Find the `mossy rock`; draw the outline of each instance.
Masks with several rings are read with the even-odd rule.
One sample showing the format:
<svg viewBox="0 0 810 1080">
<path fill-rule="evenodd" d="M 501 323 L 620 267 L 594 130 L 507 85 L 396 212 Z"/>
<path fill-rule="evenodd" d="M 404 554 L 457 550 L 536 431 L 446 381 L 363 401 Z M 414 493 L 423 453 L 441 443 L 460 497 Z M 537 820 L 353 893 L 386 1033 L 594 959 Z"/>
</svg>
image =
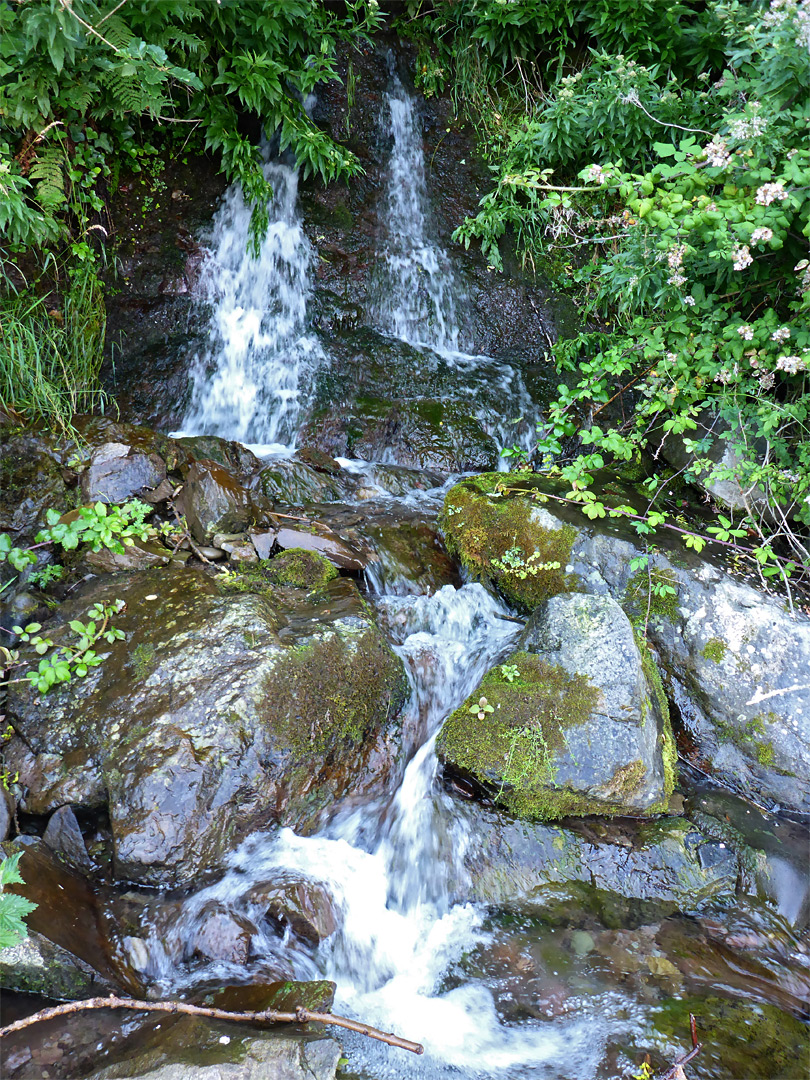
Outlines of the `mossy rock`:
<svg viewBox="0 0 810 1080">
<path fill-rule="evenodd" d="M 310 593 L 324 590 L 329 582 L 338 576 L 338 571 L 325 557 L 313 551 L 300 548 L 290 548 L 273 558 L 266 570 L 266 577 L 275 584 L 307 589 Z"/>
<path fill-rule="evenodd" d="M 448 492 L 439 520 L 448 550 L 476 580 L 490 581 L 518 609 L 529 612 L 550 597 L 577 588 L 578 581 L 566 569 L 578 531 L 575 526 L 561 522 L 546 511 L 534 498 L 536 490 L 530 486 L 522 474 L 487 473 L 456 485 Z M 498 488 L 512 485 L 517 484 L 519 490 L 499 497 Z"/>
<path fill-rule="evenodd" d="M 551 598 L 531 618 L 519 640 L 520 651 L 490 671 L 465 704 L 448 718 L 438 738 L 437 749 L 448 768 L 473 777 L 498 803 L 519 816 L 537 820 L 593 814 L 614 815 L 648 815 L 665 811 L 674 783 L 674 745 L 662 692 L 646 672 L 652 658 L 641 654 L 628 619 L 613 599 L 576 594 Z"/>
</svg>

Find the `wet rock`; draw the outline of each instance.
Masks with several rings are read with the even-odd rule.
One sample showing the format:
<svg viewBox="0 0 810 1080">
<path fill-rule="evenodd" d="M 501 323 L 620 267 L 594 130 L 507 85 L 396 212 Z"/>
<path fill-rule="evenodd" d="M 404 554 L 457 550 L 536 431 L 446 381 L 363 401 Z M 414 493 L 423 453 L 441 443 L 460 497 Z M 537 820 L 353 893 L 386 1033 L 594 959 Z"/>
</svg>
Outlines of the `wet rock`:
<svg viewBox="0 0 810 1080">
<path fill-rule="evenodd" d="M 267 577 L 276 584 L 308 589 L 310 591 L 322 591 L 337 575 L 337 571 L 330 561 L 316 552 L 300 548 L 291 548 L 282 552 L 274 558 L 267 569 Z"/>
<path fill-rule="evenodd" d="M 456 803 L 455 812 L 468 822 L 470 843 L 464 859 L 470 882 L 459 890 L 461 896 L 497 906 L 543 904 L 549 888 L 576 883 L 629 899 L 654 901 L 672 910 L 692 910 L 715 898 L 734 896 L 739 866 L 736 854 L 680 818 L 644 823 L 597 824 L 596 830 L 526 823 L 512 820 L 468 803 Z M 707 845 L 716 847 L 724 854 L 710 865 L 702 863 L 699 852 Z"/>
<path fill-rule="evenodd" d="M 211 460 L 193 463 L 186 474 L 186 479 L 181 495 L 183 510 L 194 538 L 200 545 L 209 542 L 215 533 L 243 530 L 256 518 L 256 510 L 250 494 L 233 475 L 222 466 Z"/>
<path fill-rule="evenodd" d="M 521 817 L 545 819 L 597 813 L 610 815 L 659 813 L 665 810 L 674 782 L 675 749 L 664 698 L 649 687 L 631 624 L 617 603 L 609 597 L 554 596 L 535 612 L 518 641 L 519 651 L 491 670 L 467 701 L 446 720 L 437 741 L 437 752 L 451 770 L 462 771 L 490 790 L 496 800 Z"/>
<path fill-rule="evenodd" d="M 14 886 L 14 890 L 38 906 L 25 918 L 29 931 L 41 935 L 92 968 L 100 982 L 126 991 L 134 996 L 143 995 L 144 987 L 138 975 L 123 959 L 124 953 L 116 927 L 110 921 L 97 891 L 82 874 L 64 865 L 41 840 L 30 837 L 20 837 L 16 840 L 3 842 L 0 854 L 4 856 L 23 851 L 18 868 L 24 884 Z"/>
<path fill-rule="evenodd" d="M 0 428 L 0 530 L 32 537 L 35 532 L 46 524 L 45 516 L 48 509 L 60 510 L 66 507 L 68 500 L 68 488 L 62 475 L 61 460 L 55 438 L 33 433 L 11 434 Z"/>
<path fill-rule="evenodd" d="M 420 594 L 431 594 L 447 584 L 459 585 L 460 581 L 457 569 L 445 550 L 435 525 L 425 519 L 425 512 L 409 513 L 405 510 L 395 516 L 385 513 L 366 516 L 355 526 L 355 530 L 371 548 L 376 558 L 366 566 L 365 575 L 373 582 L 377 592 L 397 595 Z M 351 539 L 351 530 L 342 530 L 343 535 Z"/>
<path fill-rule="evenodd" d="M 631 561 L 643 554 L 631 530 L 617 520 L 591 522 L 577 510 L 553 500 L 565 490 L 542 478 L 522 473 L 505 481 L 518 493 L 491 499 L 503 477 L 492 474 L 459 484 L 448 493 L 440 521 L 449 549 L 473 577 L 494 584 L 514 603 L 529 611 L 551 594 L 573 590 L 614 597 L 634 621 L 647 622 L 648 639 L 657 652 L 667 692 L 675 702 L 696 749 L 696 763 L 730 787 L 765 802 L 803 811 L 810 809 L 810 684 L 805 676 L 810 667 L 810 618 L 789 611 L 783 602 L 732 575 L 719 561 L 698 557 L 663 535 L 647 569 L 632 570 Z M 535 552 L 540 565 L 559 562 L 559 568 L 521 577 Z M 614 492 L 604 497 L 626 504 L 634 499 L 633 492 L 614 484 Z"/>
<path fill-rule="evenodd" d="M 240 443 L 209 435 L 185 437 L 176 440 L 195 461 L 212 461 L 222 466 L 237 478 L 244 481 L 253 476 L 261 467 L 261 462 L 252 451 Z"/>
<path fill-rule="evenodd" d="M 252 482 L 271 501 L 297 507 L 307 503 L 341 501 L 352 497 L 358 482 L 335 462 L 336 470 L 314 465 L 314 461 L 331 462 L 332 458 L 311 447 L 292 458 L 270 459 Z"/>
<path fill-rule="evenodd" d="M 131 447 L 121 443 L 103 443 L 92 455 L 90 465 L 81 475 L 81 488 L 84 499 L 89 502 L 119 503 L 140 495 L 145 490 L 155 490 L 166 478 L 166 463 L 156 454 L 131 453 Z"/>
<path fill-rule="evenodd" d="M 31 932 L 25 940 L 17 945 L 0 950 L 0 987 L 5 990 L 37 995 L 58 1000 L 74 1000 L 103 995 L 113 991 L 114 987 L 109 981 L 102 978 L 91 966 L 39 933 Z"/>
<path fill-rule="evenodd" d="M 253 563 L 257 562 L 258 557 L 254 546 L 248 538 L 246 537 L 237 540 L 227 540 L 217 545 L 223 551 L 230 557 L 231 561 L 238 563 Z"/>
<path fill-rule="evenodd" d="M 11 792 L 6 789 L 5 785 L 0 784 L 0 842 L 4 841 L 10 834 L 14 821 L 14 816 L 16 809 L 16 801 Z"/>
<path fill-rule="evenodd" d="M 4 752 L 8 766 L 20 775 L 18 782 L 22 793 L 19 801 L 21 810 L 33 814 L 47 814 L 66 804 L 81 806 L 86 809 L 95 809 L 104 805 L 106 798 L 104 783 L 96 761 L 85 749 L 68 750 L 64 755 L 45 753 L 34 754 L 22 740 L 14 736 L 6 746 Z"/>
<path fill-rule="evenodd" d="M 61 806 L 51 815 L 43 836 L 43 842 L 56 854 L 64 858 L 76 868 L 86 872 L 92 869 L 82 833 L 75 814 L 69 806 Z"/>
<path fill-rule="evenodd" d="M 93 1072 L 86 1080 L 123 1080 L 128 1077 L 152 1080 L 287 1080 L 334 1080 L 342 1051 L 339 1043 L 331 1037 L 314 1035 L 296 1036 L 287 1034 L 257 1033 L 232 1024 L 206 1025 L 185 1019 L 155 1032 L 145 1047 L 141 1046 L 122 1061 Z"/>
<path fill-rule="evenodd" d="M 97 552 L 88 552 L 84 558 L 88 565 L 96 572 L 108 573 L 144 569 L 149 567 L 166 565 L 171 561 L 172 553 L 160 544 L 136 540 L 130 545 L 125 547 L 124 552 L 117 552 L 104 548 Z"/>
<path fill-rule="evenodd" d="M 111 646 L 109 658 L 85 677 L 44 697 L 13 687 L 8 712 L 36 753 L 63 755 L 80 749 L 97 761 L 109 801 L 116 875 L 126 879 L 168 886 L 187 883 L 206 867 L 212 866 L 246 834 L 275 821 L 305 829 L 339 798 L 386 782 L 386 765 L 375 775 L 364 772 L 379 741 L 389 735 L 408 692 L 404 668 L 380 634 L 353 583 L 341 578 L 308 600 L 277 597 L 267 583 L 225 593 L 206 571 L 186 568 L 169 571 L 142 571 L 97 582 L 59 612 L 59 626 L 48 630 L 57 641 L 67 621 L 85 611 L 91 602 L 121 598 L 128 605 L 115 622 L 127 637 Z"/>
<path fill-rule="evenodd" d="M 285 980 L 269 984 L 246 984 L 223 987 L 202 997 L 198 1003 L 237 1012 L 272 1009 L 283 1012 L 294 1012 L 298 1007 L 314 1012 L 330 1012 L 333 1006 L 336 988 L 336 984 L 327 980 L 300 981 Z"/>
<path fill-rule="evenodd" d="M 256 927 L 244 917 L 229 911 L 225 906 L 216 902 L 210 902 L 198 916 L 199 926 L 187 945 L 187 951 L 190 956 L 195 955 L 236 964 L 245 964 L 248 958 L 251 939 L 256 932 Z"/>
<path fill-rule="evenodd" d="M 259 882 L 250 891 L 246 898 L 247 902 L 265 917 L 291 930 L 298 938 L 317 944 L 331 936 L 338 927 L 338 920 L 331 898 L 323 886 L 308 879 L 292 877 L 288 874 L 281 874 L 270 882 Z"/>
<path fill-rule="evenodd" d="M 275 542 L 280 548 L 312 551 L 323 556 L 339 569 L 354 571 L 362 570 L 368 561 L 361 552 L 351 550 L 339 537 L 323 532 L 317 533 L 296 529 L 282 528 L 276 533 Z"/>
</svg>

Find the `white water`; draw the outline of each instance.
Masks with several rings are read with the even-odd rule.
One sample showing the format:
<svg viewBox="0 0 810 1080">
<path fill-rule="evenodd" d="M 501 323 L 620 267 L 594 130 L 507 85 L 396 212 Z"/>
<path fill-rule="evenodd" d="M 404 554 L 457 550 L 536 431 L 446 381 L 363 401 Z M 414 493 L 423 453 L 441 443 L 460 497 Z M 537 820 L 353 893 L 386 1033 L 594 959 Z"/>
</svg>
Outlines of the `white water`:
<svg viewBox="0 0 810 1080">
<path fill-rule="evenodd" d="M 412 758 L 395 797 L 366 806 L 332 822 L 320 835 L 301 838 L 288 829 L 269 835 L 253 835 L 231 858 L 224 878 L 189 899 L 167 939 L 150 941 L 147 971 L 164 993 L 188 985 L 190 974 L 178 961 L 212 900 L 260 922 L 262 912 L 247 900 L 254 883 L 284 876 L 321 882 L 339 911 L 340 927 L 315 953 L 287 937 L 284 952 L 298 978 L 328 977 L 338 984 L 335 1010 L 425 1043 L 426 1053 L 419 1061 L 366 1040 L 350 1039 L 352 1067 L 366 1066 L 374 1077 L 472 1077 L 528 1076 L 541 1076 L 543 1063 L 576 1067 L 575 1075 L 593 1074 L 608 1028 L 585 1019 L 586 1003 L 576 1020 L 548 1025 L 506 1025 L 500 1021 L 492 993 L 482 982 L 471 981 L 447 990 L 441 986 L 450 968 L 470 950 L 489 941 L 482 908 L 452 900 L 465 878 L 464 855 L 470 836 L 436 781 L 435 733 L 448 713 L 465 699 L 492 664 L 507 655 L 520 628 L 479 584 L 446 586 L 432 596 L 379 597 L 378 609 L 412 680 L 411 720 L 425 731 L 425 741 Z M 267 931 L 253 938 L 254 970 L 279 960 L 281 942 Z M 221 963 L 209 966 L 204 976 L 224 982 L 244 979 L 245 969 Z"/>
<path fill-rule="evenodd" d="M 267 163 L 263 169 L 275 193 L 269 208 L 270 226 L 257 257 L 250 254 L 248 244 L 250 213 L 238 185 L 231 186 L 215 218 L 209 254 L 202 269 L 201 296 L 211 304 L 208 350 L 197 357 L 191 399 L 180 434 L 212 434 L 250 444 L 290 446 L 294 444 L 307 381 L 304 375 L 313 371 L 324 358 L 318 339 L 305 331 L 313 254 L 301 224 L 297 203 L 297 172 L 282 164 Z"/>
</svg>

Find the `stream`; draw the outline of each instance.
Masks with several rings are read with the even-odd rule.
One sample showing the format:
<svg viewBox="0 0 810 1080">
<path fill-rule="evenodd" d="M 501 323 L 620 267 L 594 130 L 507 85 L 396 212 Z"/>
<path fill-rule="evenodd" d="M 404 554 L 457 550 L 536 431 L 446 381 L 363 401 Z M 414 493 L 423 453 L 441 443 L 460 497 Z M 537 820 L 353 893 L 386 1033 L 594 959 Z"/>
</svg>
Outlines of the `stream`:
<svg viewBox="0 0 810 1080">
<path fill-rule="evenodd" d="M 365 595 L 407 671 L 411 694 L 402 722 L 406 756 L 397 789 L 340 809 L 312 836 L 284 830 L 252 834 L 229 856 L 221 877 L 174 902 L 173 916 L 145 922 L 144 936 L 126 939 L 131 965 L 145 977 L 153 996 L 185 995 L 282 971 L 296 980 L 331 979 L 338 986 L 334 1010 L 426 1044 L 420 1059 L 348 1033 L 341 1037 L 348 1064 L 340 1076 L 376 1080 L 419 1078 L 591 1080 L 623 1076 L 640 1048 L 654 1050 L 656 1065 L 672 1061 L 689 1047 L 688 1012 L 696 1012 L 707 1049 L 687 1075 L 721 1080 L 754 1075 L 746 1061 L 773 1061 L 781 1045 L 800 1071 L 769 1071 L 768 1076 L 802 1076 L 802 1001 L 810 984 L 810 950 L 798 916 L 808 885 L 800 870 L 806 833 L 797 822 L 783 824 L 790 838 L 774 905 L 742 895 L 730 916 L 710 911 L 699 918 L 583 889 L 560 889 L 506 909 L 475 900 L 474 861 L 468 857 L 478 829 L 465 801 L 442 778 L 433 745 L 442 723 L 472 692 L 484 674 L 513 650 L 523 622 L 478 583 L 445 584 L 435 591 L 413 579 L 407 568 L 382 552 L 363 577 Z M 238 189 L 229 189 L 216 216 L 197 291 L 209 321 L 207 346 L 196 355 L 189 403 L 177 436 L 215 435 L 242 443 L 267 462 L 290 459 L 317 377 L 330 369 L 329 345 L 308 330 L 316 257 L 302 225 L 296 172 L 267 151 L 265 173 L 274 190 L 268 233 L 256 258 L 246 255 L 249 212 Z M 431 219 L 417 104 L 393 74 L 379 120 L 391 144 L 381 243 L 371 310 L 375 330 L 414 347 L 426 370 L 440 361 L 450 369 L 485 431 L 501 446 L 530 445 L 537 408 L 517 365 L 471 353 L 465 327 L 470 303 Z M 434 521 L 451 478 L 435 475 L 395 496 L 377 481 L 380 465 L 406 474 L 395 453 L 383 452 L 376 463 L 341 457 L 342 468 L 365 485 L 366 499 L 351 510 Z M 317 944 L 262 922 L 262 884 L 280 879 L 312 889 L 335 916 L 336 931 Z M 248 963 L 190 959 L 189 949 L 213 906 L 254 927 Z M 766 958 L 748 962 L 718 945 L 717 920 L 765 943 Z M 513 415 L 494 415 L 482 402 L 495 383 L 512 406 Z M 696 782 L 692 798 L 723 799 L 723 791 Z M 102 1038 L 98 1065 L 116 1054 Z M 749 812 L 741 799 L 733 812 Z"/>
</svg>

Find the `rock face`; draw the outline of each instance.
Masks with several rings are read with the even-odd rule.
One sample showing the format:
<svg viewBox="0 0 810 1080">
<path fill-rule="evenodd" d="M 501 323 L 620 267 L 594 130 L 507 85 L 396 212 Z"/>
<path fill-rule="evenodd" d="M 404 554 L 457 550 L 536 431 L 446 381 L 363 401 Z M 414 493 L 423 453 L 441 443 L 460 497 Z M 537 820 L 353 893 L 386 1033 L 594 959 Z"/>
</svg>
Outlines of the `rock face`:
<svg viewBox="0 0 810 1080">
<path fill-rule="evenodd" d="M 449 765 L 466 772 L 493 791 L 496 800 L 521 817 L 547 819 L 586 814 L 645 814 L 665 811 L 673 787 L 675 750 L 664 698 L 646 679 L 641 655 L 631 625 L 618 604 L 610 598 L 574 595 L 551 598 L 534 613 L 519 641 L 519 651 L 489 673 L 467 702 L 446 721 L 437 743 L 437 751 Z"/>
<path fill-rule="evenodd" d="M 74 1000 L 111 992 L 114 988 L 87 964 L 39 933 L 31 932 L 24 941 L 15 946 L 0 950 L 0 986 L 5 990 L 38 995 L 59 1000 Z"/>
<path fill-rule="evenodd" d="M 146 454 L 130 453 L 131 447 L 123 443 L 105 443 L 94 451 L 89 467 L 83 472 L 81 479 L 81 490 L 86 501 L 92 502 L 119 503 L 131 498 L 153 491 L 166 479 L 166 464 L 156 453 Z"/>
<path fill-rule="evenodd" d="M 496 486 L 504 482 L 503 474 L 490 474 L 457 484 L 447 495 L 441 521 L 447 545 L 472 577 L 490 582 L 522 610 L 532 610 L 548 596 L 571 590 L 614 598 L 637 624 L 647 623 L 647 638 L 657 654 L 667 690 L 696 746 L 697 763 L 730 787 L 766 802 L 806 812 L 810 807 L 810 622 L 802 614 L 792 615 L 783 601 L 739 580 L 722 566 L 658 536 L 659 550 L 650 557 L 649 570 L 633 571 L 631 561 L 643 553 L 633 535 L 617 521 L 592 522 L 574 508 L 554 500 L 559 491 L 542 478 L 522 473 L 505 479 L 512 493 L 499 496 Z M 557 569 L 526 571 L 534 563 L 560 562 Z M 509 549 L 519 549 L 511 560 L 522 564 L 510 567 Z M 627 502 L 631 496 L 623 491 L 618 500 Z"/>
<path fill-rule="evenodd" d="M 470 840 L 464 860 L 470 878 L 461 895 L 499 907 L 542 902 L 555 887 L 577 884 L 630 899 L 651 900 L 679 910 L 694 910 L 710 899 L 733 896 L 739 870 L 738 857 L 728 845 L 679 818 L 646 823 L 624 823 L 619 831 L 596 823 L 594 829 L 583 828 L 582 832 L 555 826 L 514 821 L 468 803 L 458 811 L 467 819 Z"/>
<path fill-rule="evenodd" d="M 15 687 L 9 699 L 9 713 L 35 754 L 62 758 L 80 752 L 91 757 L 108 802 L 117 877 L 164 885 L 183 884 L 217 860 L 249 831 L 274 821 L 306 829 L 331 802 L 386 778 L 365 775 L 370 754 L 391 731 L 408 691 L 404 668 L 380 634 L 353 583 L 340 578 L 303 606 L 304 594 L 289 590 L 283 596 L 266 585 L 261 592 L 222 593 L 213 579 L 201 570 L 179 569 L 173 572 L 145 571 L 109 577 L 59 612 L 60 621 L 76 617 L 96 600 L 124 599 L 128 609 L 116 620 L 127 639 L 112 645 L 106 662 L 83 679 L 41 698 Z M 50 632 L 56 641 L 66 630 L 63 622 Z M 31 788 L 26 798 L 36 801 L 39 793 Z"/>
</svg>

